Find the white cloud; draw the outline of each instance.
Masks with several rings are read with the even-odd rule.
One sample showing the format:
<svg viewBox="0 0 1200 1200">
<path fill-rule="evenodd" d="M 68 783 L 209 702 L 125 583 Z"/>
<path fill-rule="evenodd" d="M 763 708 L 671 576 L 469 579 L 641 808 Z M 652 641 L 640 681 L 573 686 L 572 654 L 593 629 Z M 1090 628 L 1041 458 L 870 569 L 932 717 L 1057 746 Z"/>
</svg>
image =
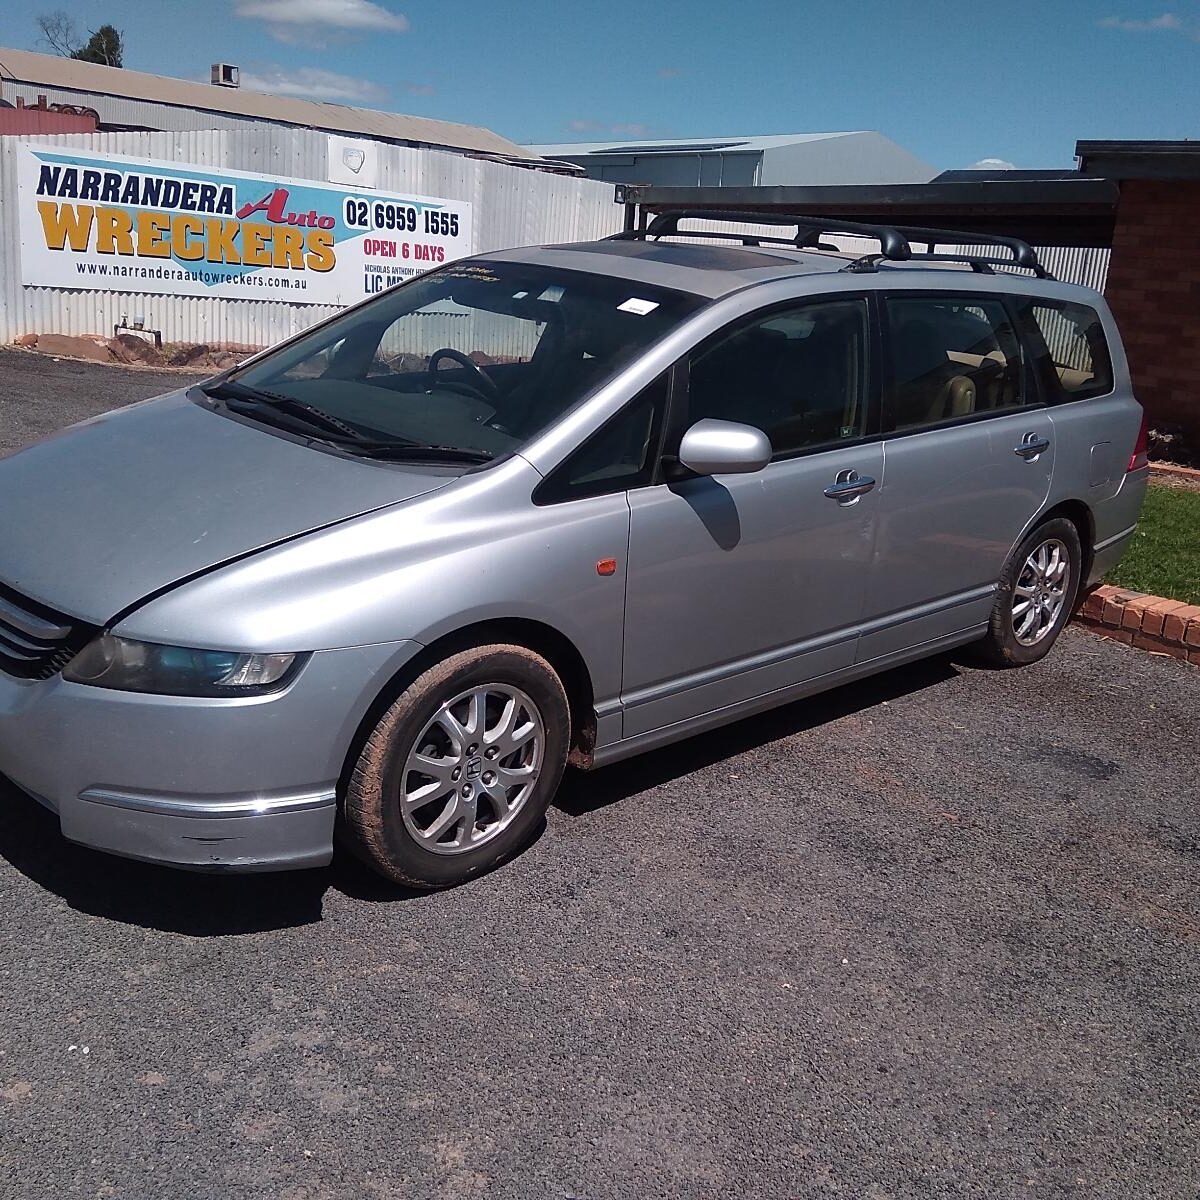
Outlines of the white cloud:
<svg viewBox="0 0 1200 1200">
<path fill-rule="evenodd" d="M 402 33 L 408 30 L 409 23 L 406 17 L 370 0 L 235 0 L 234 12 L 238 17 L 267 21 L 273 35 L 280 40 L 294 42 L 303 39 L 302 29 L 317 29 L 356 33 L 383 32 Z"/>
<path fill-rule="evenodd" d="M 379 103 L 387 98 L 386 89 L 367 81 L 318 68 L 307 67 L 290 70 L 270 66 L 243 70 L 241 74 L 241 87 L 247 90 L 283 96 L 296 96 L 319 101 L 343 101 L 355 103 Z"/>
<path fill-rule="evenodd" d="M 434 85 L 426 83 L 406 82 L 402 84 L 405 93 L 411 96 L 418 96 L 422 97 L 435 95 L 436 90 Z"/>
<path fill-rule="evenodd" d="M 677 78 L 682 74 L 681 69 L 674 67 L 663 67 L 658 70 L 657 75 L 660 80 L 669 80 Z"/>
<path fill-rule="evenodd" d="M 982 159 L 972 164 L 966 169 L 970 170 L 999 171 L 1016 170 L 1015 164 L 1007 160 L 992 157 Z"/>
<path fill-rule="evenodd" d="M 1115 16 L 1106 17 L 1098 22 L 1099 27 L 1134 33 L 1151 32 L 1164 32 L 1179 33 L 1200 42 L 1200 22 L 1186 19 L 1174 13 L 1168 12 L 1150 18 L 1123 18 Z"/>
</svg>

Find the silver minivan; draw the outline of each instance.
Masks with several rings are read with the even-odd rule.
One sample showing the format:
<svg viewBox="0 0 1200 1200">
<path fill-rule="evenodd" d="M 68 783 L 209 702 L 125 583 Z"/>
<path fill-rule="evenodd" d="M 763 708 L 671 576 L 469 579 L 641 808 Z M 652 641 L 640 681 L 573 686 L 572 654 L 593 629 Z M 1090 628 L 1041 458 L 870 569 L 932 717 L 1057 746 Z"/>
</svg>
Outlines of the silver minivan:
<svg viewBox="0 0 1200 1200">
<path fill-rule="evenodd" d="M 969 642 L 996 665 L 1027 665 L 1047 654 L 1079 597 L 1115 564 L 1132 535 L 1147 483 L 1144 427 L 1113 318 L 1098 293 L 1052 281 L 1024 242 L 996 239 L 968 259 L 931 251 L 963 235 L 775 217 L 781 235 L 681 231 L 679 211 L 606 241 L 500 252 L 453 263 L 363 303 L 203 384 L 85 422 L 0 461 L 0 771 L 56 813 L 67 839 L 120 855 L 204 870 L 266 870 L 326 865 L 339 838 L 391 880 L 429 888 L 462 882 L 514 854 L 536 831 L 568 765 L 591 769 L 853 679 Z M 826 239 L 837 231 L 876 237 L 879 253 L 839 253 Z"/>
</svg>

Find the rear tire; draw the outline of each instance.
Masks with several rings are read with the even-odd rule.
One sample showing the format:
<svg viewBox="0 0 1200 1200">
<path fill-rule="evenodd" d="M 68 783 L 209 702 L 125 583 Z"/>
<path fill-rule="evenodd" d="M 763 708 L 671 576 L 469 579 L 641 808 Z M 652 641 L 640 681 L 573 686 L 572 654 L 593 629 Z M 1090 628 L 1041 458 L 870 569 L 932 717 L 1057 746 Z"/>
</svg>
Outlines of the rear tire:
<svg viewBox="0 0 1200 1200">
<path fill-rule="evenodd" d="M 458 885 L 498 865 L 524 846 L 539 827 L 563 774 L 569 745 L 570 715 L 565 689 L 550 664 L 538 654 L 518 645 L 487 645 L 455 654 L 422 673 L 385 712 L 359 754 L 345 797 L 344 820 L 354 851 L 379 873 L 398 883 L 422 889 Z"/>
<path fill-rule="evenodd" d="M 976 647 L 979 657 L 997 667 L 1027 666 L 1046 656 L 1070 617 L 1081 582 L 1082 548 L 1078 531 L 1072 520 L 1053 517 L 1030 532 L 1020 543 L 1003 569 L 989 623 L 988 633 Z"/>
</svg>

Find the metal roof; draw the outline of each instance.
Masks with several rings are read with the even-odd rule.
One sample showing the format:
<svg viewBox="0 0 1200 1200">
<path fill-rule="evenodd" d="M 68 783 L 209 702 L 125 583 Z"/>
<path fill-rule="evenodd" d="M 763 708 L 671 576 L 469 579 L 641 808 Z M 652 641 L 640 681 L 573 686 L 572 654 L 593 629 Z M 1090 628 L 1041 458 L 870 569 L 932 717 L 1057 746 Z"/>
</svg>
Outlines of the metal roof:
<svg viewBox="0 0 1200 1200">
<path fill-rule="evenodd" d="M 12 49 L 0 48 L 0 81 L 63 88 L 90 95 L 107 95 L 302 127 L 388 141 L 410 143 L 533 162 L 537 157 L 528 150 L 486 129 L 432 119 L 217 86 Z"/>
<path fill-rule="evenodd" d="M 1004 178 L 910 184 L 873 184 L 743 187 L 685 187 L 625 185 L 624 199 L 652 213 L 671 208 L 708 209 L 717 217 L 722 210 L 800 213 L 861 221 L 937 227 L 1019 238 L 1040 246 L 1111 246 L 1119 189 L 1114 180 L 1073 175 L 1068 178 L 1012 179 Z"/>
<path fill-rule="evenodd" d="M 1082 174 L 1089 176 L 1104 176 L 1115 179 L 1168 180 L 1200 180 L 1200 141 L 1193 140 L 1175 141 L 1141 141 L 1129 140 L 1107 141 L 1085 141 L 1077 141 L 1075 150 Z"/>
<path fill-rule="evenodd" d="M 823 133 L 742 136 L 687 139 L 659 139 L 639 141 L 615 139 L 607 141 L 552 144 L 525 146 L 527 150 L 544 157 L 610 154 L 632 154 L 639 155 L 681 153 L 694 154 L 705 151 L 728 153 L 755 153 L 779 147 L 856 136 L 865 131 L 844 131 Z"/>
</svg>

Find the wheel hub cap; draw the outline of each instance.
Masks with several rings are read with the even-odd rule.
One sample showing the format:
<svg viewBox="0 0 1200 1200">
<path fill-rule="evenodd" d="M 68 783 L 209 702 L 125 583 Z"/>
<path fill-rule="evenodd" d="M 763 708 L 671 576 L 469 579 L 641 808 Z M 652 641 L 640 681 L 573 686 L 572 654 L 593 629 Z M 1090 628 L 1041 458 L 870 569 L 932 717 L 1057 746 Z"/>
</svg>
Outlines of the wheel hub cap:
<svg viewBox="0 0 1200 1200">
<path fill-rule="evenodd" d="M 1053 630 L 1063 610 L 1072 583 L 1069 550 L 1061 540 L 1054 538 L 1041 542 L 1029 555 L 1023 565 L 1014 588 L 1011 612 L 1013 632 L 1018 643 L 1029 647 L 1039 643 Z"/>
<path fill-rule="evenodd" d="M 406 828 L 422 847 L 437 854 L 455 854 L 472 850 L 507 828 L 527 802 L 539 777 L 545 753 L 545 726 L 538 708 L 526 693 L 507 684 L 486 684 L 462 692 L 440 706 L 408 752 L 400 785 L 399 805 Z"/>
</svg>

